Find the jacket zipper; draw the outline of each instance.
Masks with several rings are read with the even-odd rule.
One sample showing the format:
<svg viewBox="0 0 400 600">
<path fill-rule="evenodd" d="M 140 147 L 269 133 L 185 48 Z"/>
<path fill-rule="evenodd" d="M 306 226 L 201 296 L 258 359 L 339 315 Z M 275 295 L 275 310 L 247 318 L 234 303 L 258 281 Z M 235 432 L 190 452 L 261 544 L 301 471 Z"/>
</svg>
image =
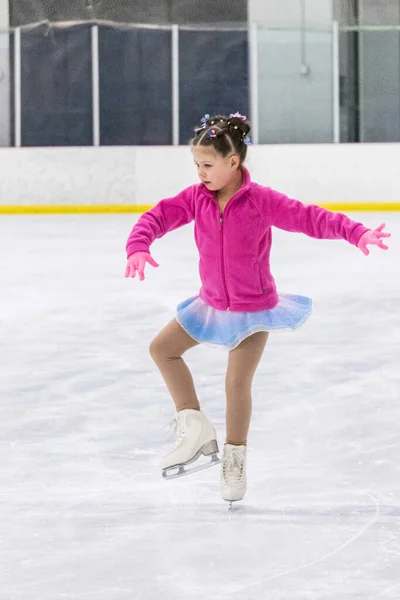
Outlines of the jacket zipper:
<svg viewBox="0 0 400 600">
<path fill-rule="evenodd" d="M 230 309 L 229 305 L 230 303 L 228 292 L 227 288 L 225 275 L 224 258 L 224 254 L 223 233 L 223 214 L 224 213 L 220 212 L 220 217 L 219 221 L 221 233 L 220 237 L 221 241 L 221 270 L 223 279 L 223 283 L 227 300 L 227 302 L 228 306 L 226 310 L 229 311 Z"/>
</svg>

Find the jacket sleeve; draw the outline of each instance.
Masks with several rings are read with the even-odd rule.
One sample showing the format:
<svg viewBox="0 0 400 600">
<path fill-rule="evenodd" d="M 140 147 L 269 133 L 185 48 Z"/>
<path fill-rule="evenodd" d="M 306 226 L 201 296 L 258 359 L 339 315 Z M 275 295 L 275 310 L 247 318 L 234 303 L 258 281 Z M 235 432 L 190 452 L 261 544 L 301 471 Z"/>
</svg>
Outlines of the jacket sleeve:
<svg viewBox="0 0 400 600">
<path fill-rule="evenodd" d="M 150 252 L 150 247 L 154 240 L 162 237 L 169 232 L 191 222 L 194 218 L 194 206 L 195 186 L 191 186 L 181 192 L 176 196 L 159 201 L 156 206 L 141 215 L 131 232 L 126 243 L 126 250 L 128 259 L 134 252 Z"/>
<path fill-rule="evenodd" d="M 343 239 L 356 246 L 361 236 L 369 229 L 359 222 L 353 221 L 345 215 L 341 213 L 335 213 L 316 205 L 305 205 L 298 200 L 292 199 L 281 193 L 269 188 L 263 188 L 266 213 L 266 217 L 269 224 L 286 231 L 306 234 L 307 236 L 319 239 Z"/>
</svg>

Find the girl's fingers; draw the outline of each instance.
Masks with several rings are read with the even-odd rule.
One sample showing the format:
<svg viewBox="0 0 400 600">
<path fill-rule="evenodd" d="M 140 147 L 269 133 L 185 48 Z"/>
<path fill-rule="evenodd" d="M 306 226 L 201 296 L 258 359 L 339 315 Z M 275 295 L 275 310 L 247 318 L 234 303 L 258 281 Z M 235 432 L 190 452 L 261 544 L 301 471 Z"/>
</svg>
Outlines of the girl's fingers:
<svg viewBox="0 0 400 600">
<path fill-rule="evenodd" d="M 372 239 L 366 244 L 372 245 L 376 245 L 381 248 L 386 250 L 387 248 L 388 250 L 388 246 L 387 246 L 377 237 Z"/>
<path fill-rule="evenodd" d="M 160 265 L 150 256 L 147 260 L 147 262 L 154 267 L 158 267 Z"/>
</svg>

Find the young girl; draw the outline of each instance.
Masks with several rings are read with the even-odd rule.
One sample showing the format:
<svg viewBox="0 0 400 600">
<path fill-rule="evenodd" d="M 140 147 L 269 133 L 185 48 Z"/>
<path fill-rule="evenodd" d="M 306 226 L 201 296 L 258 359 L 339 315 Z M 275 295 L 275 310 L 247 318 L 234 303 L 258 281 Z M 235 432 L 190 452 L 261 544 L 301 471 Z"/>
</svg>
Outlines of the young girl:
<svg viewBox="0 0 400 600">
<path fill-rule="evenodd" d="M 390 237 L 382 225 L 373 231 L 339 213 L 333 213 L 315 205 L 305 205 L 278 192 L 251 181 L 248 170 L 244 166 L 247 150 L 246 137 L 251 129 L 245 117 L 238 113 L 228 116 L 205 116 L 190 145 L 201 183 L 183 190 L 175 197 L 162 200 L 152 209 L 141 216 L 132 230 L 126 245 L 128 261 L 125 276 L 143 279 L 146 262 L 155 267 L 159 266 L 149 254 L 154 239 L 195 220 L 195 239 L 200 255 L 199 269 L 202 286 L 198 294 L 178 304 L 176 317 L 151 341 L 150 353 L 161 373 L 174 402 L 177 413 L 173 422 L 177 436 L 174 448 L 160 461 L 164 476 L 170 478 L 174 469 L 178 469 L 176 476 L 186 473 L 185 467 L 203 455 L 213 457 L 207 467 L 218 462 L 216 431 L 201 410 L 191 374 L 182 357 L 187 350 L 201 343 L 227 347 L 229 354 L 225 383 L 226 391 L 226 442 L 224 446 L 220 480 L 222 498 L 230 502 L 243 499 L 246 491 L 246 446 L 251 415 L 251 393 L 252 381 L 271 330 L 287 328 L 295 329 L 307 319 L 311 312 L 311 299 L 302 296 L 278 294 L 269 264 L 272 226 L 291 232 L 299 232 L 318 239 L 344 239 L 369 255 L 368 243 L 387 249 L 380 239 Z"/>
</svg>

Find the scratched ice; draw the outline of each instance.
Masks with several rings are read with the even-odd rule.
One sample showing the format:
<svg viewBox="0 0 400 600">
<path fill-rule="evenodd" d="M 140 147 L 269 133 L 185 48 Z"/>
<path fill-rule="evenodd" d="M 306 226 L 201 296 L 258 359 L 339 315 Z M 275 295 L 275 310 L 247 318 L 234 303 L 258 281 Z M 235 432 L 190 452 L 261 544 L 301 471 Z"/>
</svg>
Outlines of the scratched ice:
<svg viewBox="0 0 400 600">
<path fill-rule="evenodd" d="M 400 214 L 351 214 L 371 227 L 385 221 L 393 235 L 389 253 L 373 249 L 368 259 L 346 242 L 315 240 L 275 230 L 272 266 L 280 290 L 312 296 L 315 314 L 299 331 L 272 334 L 254 382 L 254 410 L 249 446 L 248 495 L 230 514 L 218 493 L 218 467 L 173 482 L 162 481 L 157 462 L 170 443 L 162 428 L 173 416 L 171 400 L 148 353 L 148 344 L 161 327 L 173 317 L 175 304 L 198 291 L 197 256 L 191 224 L 154 243 L 152 250 L 160 268 L 148 267 L 146 281 L 124 280 L 124 242 L 137 216 L 2 217 L 0 224 L 0 392 L 1 445 L 0 478 L 0 596 L 2 600 L 316 600 L 397 600 L 400 596 L 400 390 L 399 371 L 400 349 Z M 186 354 L 204 408 L 214 422 L 223 442 L 225 351 L 198 347 Z"/>
</svg>

